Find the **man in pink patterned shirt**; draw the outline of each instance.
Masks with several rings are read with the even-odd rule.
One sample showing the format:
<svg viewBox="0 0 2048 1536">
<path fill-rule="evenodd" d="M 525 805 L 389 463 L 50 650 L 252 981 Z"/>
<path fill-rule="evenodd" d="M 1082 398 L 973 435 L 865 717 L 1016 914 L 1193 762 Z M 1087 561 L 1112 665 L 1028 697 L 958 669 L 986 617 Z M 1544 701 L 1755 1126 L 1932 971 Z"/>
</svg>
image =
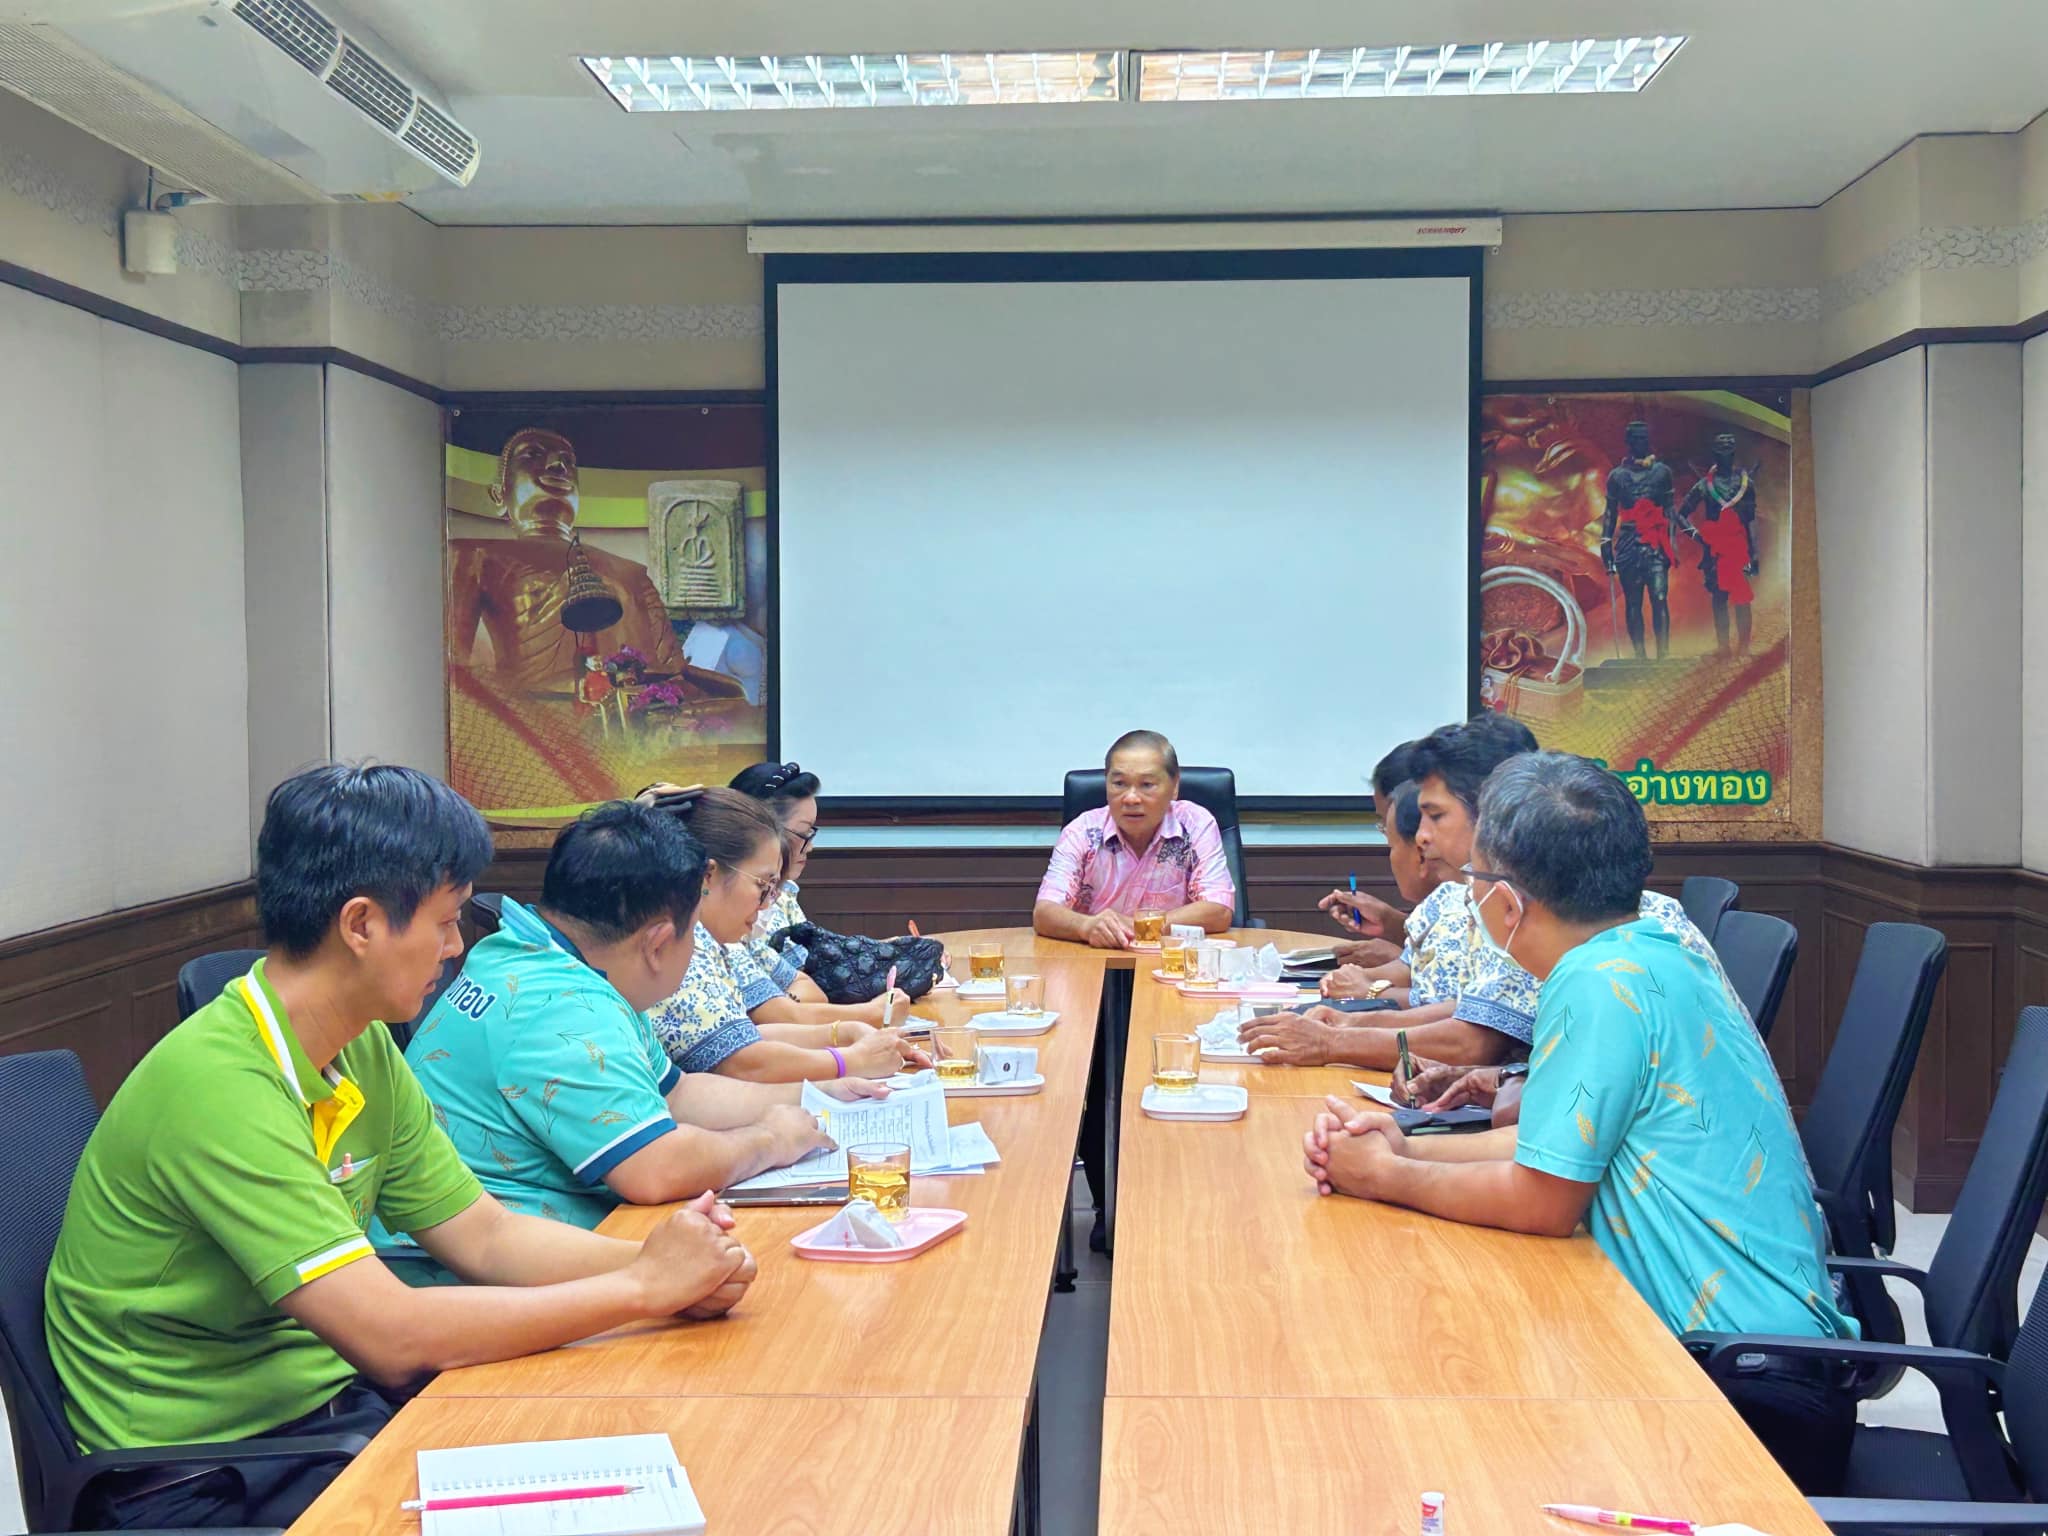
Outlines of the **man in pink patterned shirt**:
<svg viewBox="0 0 2048 1536">
<path fill-rule="evenodd" d="M 1236 896 L 1215 817 L 1199 806 L 1175 798 L 1180 783 L 1177 755 L 1169 740 L 1155 731 L 1135 730 L 1118 739 L 1105 758 L 1107 805 L 1078 817 L 1063 829 L 1037 896 L 1033 925 L 1038 934 L 1108 949 L 1127 948 L 1133 934 L 1133 917 L 1139 910 L 1160 910 L 1169 924 L 1197 924 L 1215 933 L 1232 926 Z"/>
</svg>

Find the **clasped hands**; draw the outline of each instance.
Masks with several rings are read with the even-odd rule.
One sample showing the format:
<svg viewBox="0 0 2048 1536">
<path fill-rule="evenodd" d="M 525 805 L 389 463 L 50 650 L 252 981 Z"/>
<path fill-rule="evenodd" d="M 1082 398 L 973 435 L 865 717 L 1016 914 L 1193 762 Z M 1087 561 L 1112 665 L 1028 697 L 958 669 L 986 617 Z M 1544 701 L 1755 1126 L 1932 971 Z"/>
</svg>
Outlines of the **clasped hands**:
<svg viewBox="0 0 2048 1536">
<path fill-rule="evenodd" d="M 1304 1139 L 1304 1166 L 1319 1195 L 1340 1193 L 1360 1198 L 1380 1198 L 1395 1165 L 1409 1155 L 1407 1138 L 1390 1115 L 1378 1109 L 1361 1109 L 1333 1096 L 1326 1099 L 1327 1108 L 1317 1113 Z"/>
</svg>

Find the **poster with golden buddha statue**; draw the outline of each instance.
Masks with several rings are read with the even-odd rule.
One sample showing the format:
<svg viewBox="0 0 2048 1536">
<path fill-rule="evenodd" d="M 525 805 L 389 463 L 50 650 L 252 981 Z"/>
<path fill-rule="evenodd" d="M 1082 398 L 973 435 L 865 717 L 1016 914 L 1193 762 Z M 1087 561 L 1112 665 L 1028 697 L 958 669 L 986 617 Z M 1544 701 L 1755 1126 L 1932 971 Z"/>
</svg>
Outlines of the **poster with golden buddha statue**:
<svg viewBox="0 0 2048 1536">
<path fill-rule="evenodd" d="M 616 405 L 553 408 L 462 408 L 451 412 L 446 453 L 446 655 L 451 783 L 499 827 L 543 827 L 658 780 L 721 783 L 766 752 L 765 424 L 760 406 Z"/>
<path fill-rule="evenodd" d="M 1685 391 L 1488 394 L 1481 399 L 1481 695 L 1486 704 L 1527 722 L 1544 746 L 1601 759 L 1626 780 L 1665 835 L 1784 837 L 1801 834 L 1819 781 L 1817 603 L 1796 520 L 1807 456 L 1804 392 Z"/>
</svg>

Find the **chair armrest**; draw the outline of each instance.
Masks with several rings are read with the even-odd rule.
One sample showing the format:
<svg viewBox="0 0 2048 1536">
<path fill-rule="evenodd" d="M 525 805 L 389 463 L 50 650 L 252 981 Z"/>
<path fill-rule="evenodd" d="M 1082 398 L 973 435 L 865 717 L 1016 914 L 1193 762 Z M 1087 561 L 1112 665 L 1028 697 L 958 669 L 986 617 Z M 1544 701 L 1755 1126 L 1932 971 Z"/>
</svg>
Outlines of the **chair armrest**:
<svg viewBox="0 0 2048 1536">
<path fill-rule="evenodd" d="M 67 1504 L 73 1520 L 85 1495 L 101 1478 L 127 1472 L 189 1465 L 196 1470 L 211 1467 L 233 1467 L 289 1460 L 317 1464 L 333 1462 L 346 1465 L 369 1444 L 368 1438 L 357 1433 L 258 1438 L 209 1444 L 143 1448 L 89 1453 L 71 1468 L 71 1487 Z"/>
<path fill-rule="evenodd" d="M 1809 1501 L 1815 1512 L 1837 1536 L 1860 1532 L 1988 1530 L 1993 1529 L 2038 1531 L 2048 1530 L 2048 1505 L 2025 1503 L 1835 1498 L 1814 1498 Z"/>
<path fill-rule="evenodd" d="M 1902 1280 L 1923 1291 L 1927 1280 L 1926 1272 L 1890 1259 L 1828 1255 L 1826 1259 L 1827 1268 L 1832 1272 L 1845 1275 L 1860 1274 Z"/>
<path fill-rule="evenodd" d="M 1713 1379 L 1734 1376 L 1736 1357 L 1752 1353 L 1835 1362 L 1845 1366 L 1894 1366 L 1917 1370 L 1934 1379 L 1969 1379 L 1994 1387 L 2002 1386 L 2004 1363 L 1970 1351 L 1806 1336 L 1755 1335 L 1695 1332 L 1681 1336 L 1681 1342 Z"/>
</svg>

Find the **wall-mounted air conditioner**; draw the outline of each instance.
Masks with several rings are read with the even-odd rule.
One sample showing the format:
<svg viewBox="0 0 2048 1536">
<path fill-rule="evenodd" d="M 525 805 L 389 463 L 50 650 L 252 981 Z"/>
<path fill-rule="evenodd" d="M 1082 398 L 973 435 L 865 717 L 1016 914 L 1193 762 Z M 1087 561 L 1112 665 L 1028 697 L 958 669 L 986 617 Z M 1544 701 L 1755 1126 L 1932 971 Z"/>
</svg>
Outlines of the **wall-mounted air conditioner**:
<svg viewBox="0 0 2048 1536">
<path fill-rule="evenodd" d="M 301 0 L 0 0 L 0 84 L 154 167 L 170 180 L 236 203 L 391 197 L 450 184 L 467 185 L 479 164 L 479 143 L 447 111 L 419 93 L 381 41 Z"/>
</svg>

